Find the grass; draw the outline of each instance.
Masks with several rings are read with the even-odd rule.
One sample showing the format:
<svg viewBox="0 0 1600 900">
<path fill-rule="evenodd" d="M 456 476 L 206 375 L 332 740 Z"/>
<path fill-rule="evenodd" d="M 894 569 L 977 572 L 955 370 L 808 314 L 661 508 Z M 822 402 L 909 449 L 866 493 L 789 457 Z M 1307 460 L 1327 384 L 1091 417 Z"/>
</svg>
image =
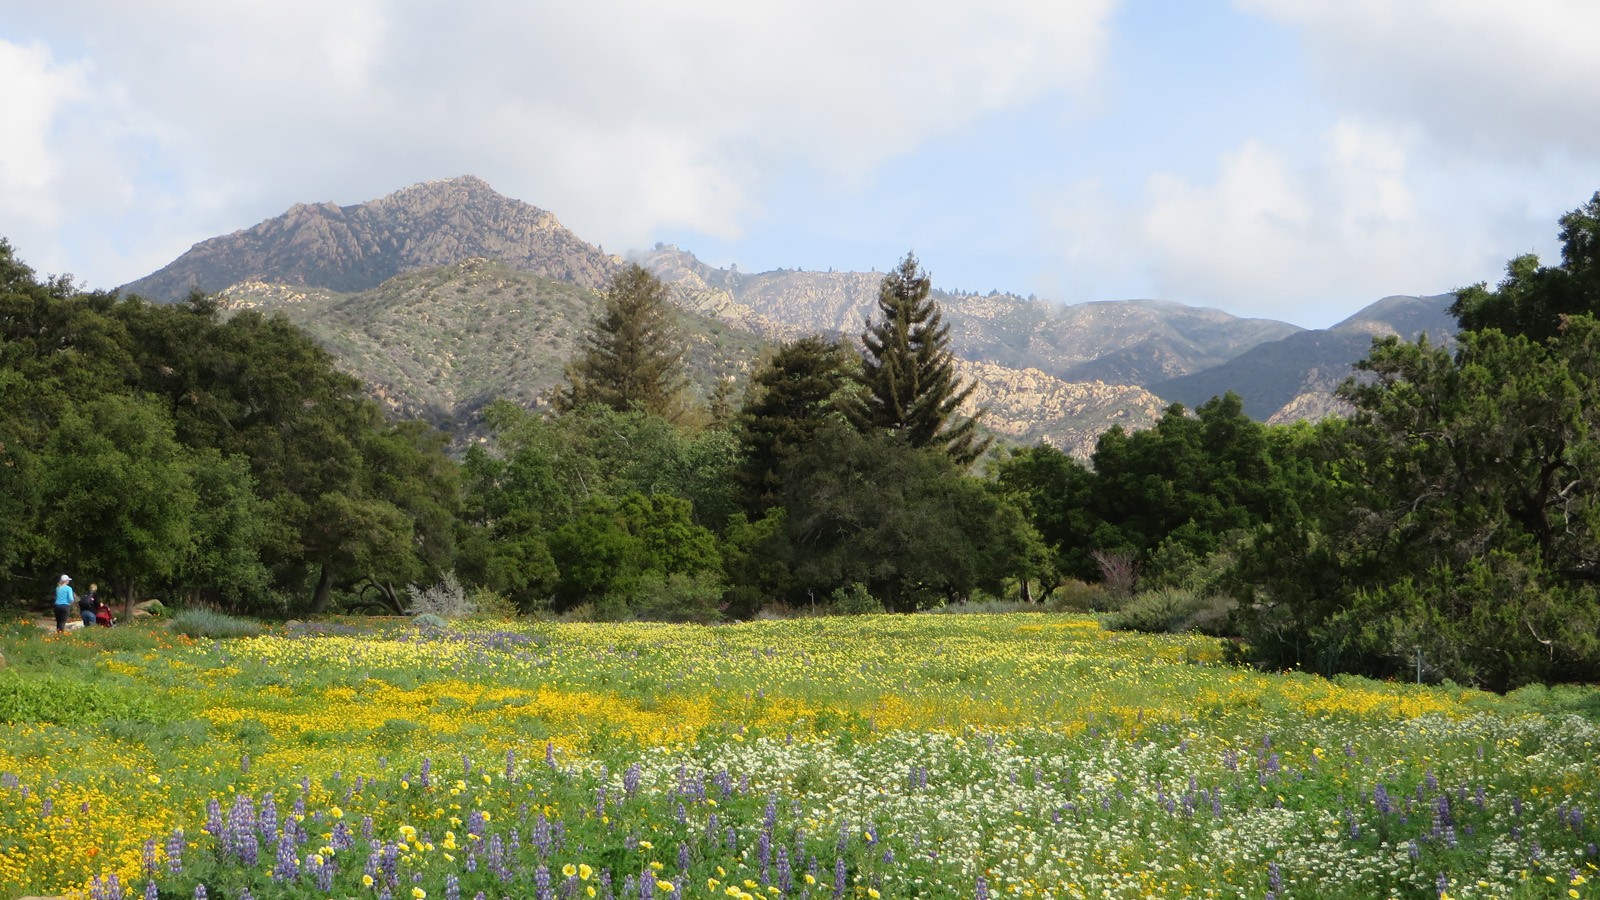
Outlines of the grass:
<svg viewBox="0 0 1600 900">
<path fill-rule="evenodd" d="M 13 663 L 0 684 L 0 895 L 74 891 L 115 875 L 130 895 L 152 880 L 160 897 L 191 897 L 202 883 L 211 898 L 327 896 L 541 896 L 639 896 L 643 879 L 660 896 L 1105 897 L 1183 896 L 1432 897 L 1499 897 L 1593 897 L 1600 790 L 1595 688 L 1526 689 L 1506 698 L 1469 690 L 1230 669 L 1210 637 L 1106 632 L 1087 615 L 980 614 L 819 618 L 723 625 L 453 623 L 443 630 L 335 625 L 202 640 L 142 623 L 124 627 L 117 641 L 0 627 L 0 648 Z"/>
</svg>

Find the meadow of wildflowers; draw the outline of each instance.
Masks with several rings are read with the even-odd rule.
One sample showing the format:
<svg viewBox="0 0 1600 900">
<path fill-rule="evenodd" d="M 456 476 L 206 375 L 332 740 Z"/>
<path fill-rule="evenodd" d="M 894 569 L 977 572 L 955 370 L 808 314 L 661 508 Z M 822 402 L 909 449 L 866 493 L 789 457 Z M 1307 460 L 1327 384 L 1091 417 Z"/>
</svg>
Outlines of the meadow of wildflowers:
<svg viewBox="0 0 1600 900">
<path fill-rule="evenodd" d="M 568 897 L 1599 897 L 1600 833 L 1600 691 L 1531 689 L 1503 697 L 1463 689 L 1255 672 L 1226 666 L 1215 640 L 1105 633 L 1089 618 L 1038 615 L 817 618 L 725 626 L 465 624 L 439 629 L 307 626 L 229 641 L 192 640 L 144 625 L 56 637 L 18 626 L 0 636 L 10 667 L 0 672 L 0 895 L 62 892 L 97 897 L 563 898 Z"/>
</svg>

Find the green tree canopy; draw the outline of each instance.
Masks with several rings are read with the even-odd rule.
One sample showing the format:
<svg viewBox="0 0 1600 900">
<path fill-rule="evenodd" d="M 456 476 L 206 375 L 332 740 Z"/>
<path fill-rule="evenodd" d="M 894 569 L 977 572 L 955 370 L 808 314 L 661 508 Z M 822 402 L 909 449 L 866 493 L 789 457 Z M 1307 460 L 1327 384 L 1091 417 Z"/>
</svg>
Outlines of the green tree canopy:
<svg viewBox="0 0 1600 900">
<path fill-rule="evenodd" d="M 578 356 L 566 367 L 567 385 L 552 396 L 558 410 L 569 411 L 593 404 L 624 412 L 648 412 L 674 422 L 683 421 L 688 412 L 685 401 L 687 381 L 683 369 L 681 340 L 664 283 L 642 267 L 634 263 L 619 274 L 605 295 L 603 308 L 593 325 Z"/>
<path fill-rule="evenodd" d="M 987 450 L 992 440 L 978 436 L 977 417 L 962 417 L 957 412 L 975 385 L 959 386 L 955 375 L 949 333 L 937 304 L 930 298 L 931 280 L 910 252 L 896 268 L 882 279 L 877 302 L 879 321 L 869 323 L 861 338 L 864 352 L 860 377 L 863 391 L 843 408 L 858 428 L 900 432 L 911 447 L 940 449 L 960 466 L 968 466 Z"/>
<path fill-rule="evenodd" d="M 849 360 L 839 344 L 813 336 L 783 344 L 753 375 L 750 393 L 738 417 L 741 460 L 737 477 L 746 510 L 757 517 L 777 502 L 781 484 L 779 473 L 785 461 L 804 448 L 820 428 L 841 416 L 837 408 L 851 382 Z"/>
<path fill-rule="evenodd" d="M 1557 266 L 1542 266 L 1537 256 L 1529 253 L 1512 259 L 1507 265 L 1507 275 L 1493 291 L 1481 283 L 1460 290 L 1451 310 L 1464 330 L 1496 329 L 1506 334 L 1520 334 L 1542 341 L 1556 335 L 1564 316 L 1579 315 L 1600 316 L 1600 191 L 1585 205 L 1561 217 L 1562 262 Z"/>
</svg>

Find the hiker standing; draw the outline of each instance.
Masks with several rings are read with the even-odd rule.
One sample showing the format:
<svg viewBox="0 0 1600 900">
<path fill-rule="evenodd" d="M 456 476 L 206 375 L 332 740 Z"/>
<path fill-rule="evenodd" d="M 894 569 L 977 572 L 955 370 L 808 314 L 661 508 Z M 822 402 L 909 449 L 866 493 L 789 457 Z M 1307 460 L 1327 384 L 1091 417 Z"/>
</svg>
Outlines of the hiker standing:
<svg viewBox="0 0 1600 900">
<path fill-rule="evenodd" d="M 71 577 L 63 573 L 59 578 L 55 593 L 55 602 L 54 606 L 56 627 L 58 633 L 65 632 L 67 617 L 71 607 L 76 599 L 74 591 L 70 585 Z"/>
<path fill-rule="evenodd" d="M 97 593 L 97 583 L 91 583 L 88 592 L 80 601 L 80 613 L 84 627 L 92 627 L 96 621 L 96 616 L 101 606 Z"/>
</svg>

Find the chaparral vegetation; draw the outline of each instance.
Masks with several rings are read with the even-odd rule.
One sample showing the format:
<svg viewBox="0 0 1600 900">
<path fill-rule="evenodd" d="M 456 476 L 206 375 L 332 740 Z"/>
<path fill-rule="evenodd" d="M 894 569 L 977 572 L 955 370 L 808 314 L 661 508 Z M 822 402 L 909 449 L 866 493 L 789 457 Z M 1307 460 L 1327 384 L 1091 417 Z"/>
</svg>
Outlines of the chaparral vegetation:
<svg viewBox="0 0 1600 900">
<path fill-rule="evenodd" d="M 1104 632 L 1090 616 L 1015 614 L 830 617 L 728 625 L 456 623 L 448 627 L 296 625 L 251 638 L 191 639 L 148 625 L 53 637 L 25 624 L 8 631 L 0 690 L 0 893 L 81 890 L 94 897 L 1051 897 L 1599 897 L 1600 737 L 1593 690 L 1528 688 L 1510 695 L 1294 673 L 1269 675 L 1222 664 L 1223 649 L 1214 638 Z"/>
<path fill-rule="evenodd" d="M 291 322 L 200 295 L 165 306 L 40 278 L 0 239 L 0 596 L 20 614 L 0 632 L 0 893 L 63 892 L 105 898 L 816 897 L 1592 897 L 1600 858 L 1600 695 L 1587 686 L 1600 667 L 1600 197 L 1562 220 L 1562 261 L 1513 260 L 1501 285 L 1464 288 L 1452 309 L 1462 329 L 1442 343 L 1380 339 L 1338 393 L 1346 414 L 1313 424 L 1263 425 L 1230 393 L 1131 433 L 1113 427 L 1084 461 L 1051 447 L 996 447 L 962 378 L 927 274 L 910 254 L 886 279 L 858 345 L 808 336 L 774 348 L 751 373 L 696 396 L 666 285 L 637 265 L 619 273 L 547 409 L 488 398 L 453 432 L 397 418 Z M 61 573 L 105 585 L 121 625 L 48 635 L 30 617 L 58 595 L 57 616 L 77 618 Z M 175 615 L 157 625 L 134 618 L 150 595 Z"/>
</svg>

